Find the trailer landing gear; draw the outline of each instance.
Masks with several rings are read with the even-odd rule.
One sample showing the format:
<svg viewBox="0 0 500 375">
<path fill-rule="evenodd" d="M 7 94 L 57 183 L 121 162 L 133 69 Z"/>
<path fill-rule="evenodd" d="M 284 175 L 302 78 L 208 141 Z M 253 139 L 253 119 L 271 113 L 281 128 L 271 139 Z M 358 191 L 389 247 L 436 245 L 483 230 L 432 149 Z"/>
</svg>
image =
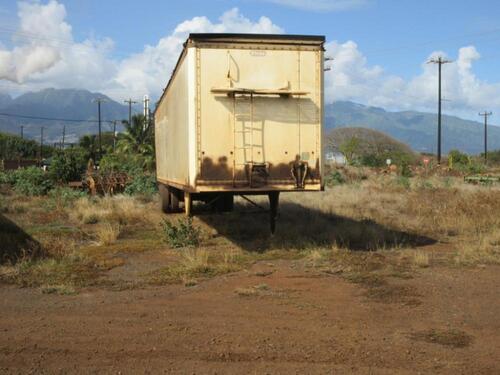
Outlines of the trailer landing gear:
<svg viewBox="0 0 500 375">
<path fill-rule="evenodd" d="M 276 220 L 278 216 L 279 194 L 279 192 L 270 192 L 268 195 L 269 199 L 270 209 L 270 226 L 271 234 L 275 234 L 276 224 Z"/>
</svg>

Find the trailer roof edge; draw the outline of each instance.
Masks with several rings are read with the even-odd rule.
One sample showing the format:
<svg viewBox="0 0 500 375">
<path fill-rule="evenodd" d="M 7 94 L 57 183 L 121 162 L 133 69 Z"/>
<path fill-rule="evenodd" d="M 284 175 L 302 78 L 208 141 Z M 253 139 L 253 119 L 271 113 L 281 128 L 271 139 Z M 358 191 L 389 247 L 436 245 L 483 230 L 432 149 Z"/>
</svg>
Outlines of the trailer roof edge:
<svg viewBox="0 0 500 375">
<path fill-rule="evenodd" d="M 284 45 L 293 41 L 298 42 L 304 42 L 314 44 L 321 44 L 325 42 L 325 36 L 317 35 L 306 35 L 284 34 L 262 34 L 240 33 L 190 33 L 187 40 L 200 41 L 221 42 L 230 41 L 236 42 L 240 41 L 243 43 L 251 41 L 259 41 L 264 40 L 269 41 L 282 42 Z"/>
</svg>

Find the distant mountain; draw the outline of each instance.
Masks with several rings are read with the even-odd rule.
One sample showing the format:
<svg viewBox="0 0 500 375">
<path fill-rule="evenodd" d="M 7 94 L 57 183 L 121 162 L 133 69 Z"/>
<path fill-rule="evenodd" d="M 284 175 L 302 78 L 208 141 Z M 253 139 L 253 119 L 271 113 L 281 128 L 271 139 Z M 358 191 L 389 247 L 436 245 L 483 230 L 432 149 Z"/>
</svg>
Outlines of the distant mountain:
<svg viewBox="0 0 500 375">
<path fill-rule="evenodd" d="M 356 127 L 342 127 L 327 131 L 325 139 L 325 146 L 328 151 L 340 152 L 342 145 L 349 141 L 353 138 L 357 138 L 359 143 L 356 149 L 357 156 L 375 155 L 383 153 L 400 154 L 404 154 L 410 157 L 416 157 L 416 155 L 412 149 L 407 145 L 393 138 L 385 133 L 373 129 Z"/>
<path fill-rule="evenodd" d="M 16 115 L 65 119 L 89 120 L 92 122 L 74 122 L 58 120 L 41 120 L 25 118 L 0 116 L 0 131 L 4 131 L 19 134 L 21 125 L 24 125 L 24 133 L 26 137 L 38 139 L 42 125 L 44 129 L 44 136 L 47 143 L 59 141 L 62 133 L 63 125 L 66 125 L 66 138 L 69 142 L 77 140 L 82 134 L 97 133 L 98 129 L 97 118 L 97 105 L 93 99 L 104 98 L 105 102 L 101 106 L 102 130 L 107 131 L 111 130 L 111 126 L 106 120 L 120 120 L 128 118 L 128 107 L 114 101 L 105 95 L 84 90 L 68 89 L 46 89 L 38 92 L 30 92 L 13 99 L 0 96 L 0 112 Z M 120 124 L 118 130 L 122 129 Z"/>
<path fill-rule="evenodd" d="M 421 152 L 436 152 L 437 146 L 437 115 L 435 114 L 412 111 L 396 112 L 389 112 L 381 108 L 365 106 L 360 104 L 344 101 L 339 101 L 325 106 L 325 124 L 327 132 L 333 128 L 350 127 L 364 127 L 379 130 L 410 146 L 415 150 Z M 478 122 L 466 120 L 453 116 L 442 115 L 442 149 L 444 154 L 452 149 L 458 149 L 468 153 L 477 154 L 484 151 L 484 125 Z M 494 126 L 488 126 L 488 141 L 490 150 L 500 149 L 500 127 Z"/>
<path fill-rule="evenodd" d="M 128 119 L 128 107 L 102 94 L 85 90 L 67 89 L 46 89 L 41 91 L 27 93 L 13 99 L 7 95 L 0 95 L 0 113 L 16 114 L 26 116 L 90 120 L 95 122 L 74 122 L 32 119 L 0 116 L 0 131 L 18 134 L 23 124 L 25 136 L 39 140 L 40 126 L 44 126 L 44 135 L 47 143 L 60 141 L 63 125 L 66 125 L 66 138 L 69 142 L 76 141 L 80 135 L 97 132 L 97 104 L 92 101 L 97 98 L 105 98 L 106 102 L 102 104 L 101 111 L 102 121 Z M 381 108 L 371 107 L 346 101 L 339 101 L 325 106 L 325 133 L 334 128 L 349 127 L 363 127 L 381 131 L 412 147 L 415 151 L 436 153 L 436 128 L 437 118 L 436 114 L 411 111 L 399 112 L 389 112 Z M 466 120 L 452 116 L 443 116 L 443 154 L 452 149 L 459 149 L 466 152 L 476 154 L 483 151 L 483 126 L 480 122 Z M 489 150 L 500 149 L 500 127 L 489 126 Z M 108 132 L 111 128 L 107 122 L 103 122 L 103 130 Z M 140 106 L 134 109 L 140 110 Z"/>
<path fill-rule="evenodd" d="M 8 94 L 4 94 L 0 93 L 0 109 L 1 109 L 7 106 L 12 102 L 12 98 Z"/>
</svg>

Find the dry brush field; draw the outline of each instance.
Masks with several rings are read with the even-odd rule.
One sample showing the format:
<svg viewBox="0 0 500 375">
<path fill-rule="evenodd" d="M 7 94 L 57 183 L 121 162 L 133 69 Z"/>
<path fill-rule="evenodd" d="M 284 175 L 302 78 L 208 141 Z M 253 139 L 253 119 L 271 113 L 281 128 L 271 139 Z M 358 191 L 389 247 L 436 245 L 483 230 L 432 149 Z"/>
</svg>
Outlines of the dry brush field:
<svg viewBox="0 0 500 375">
<path fill-rule="evenodd" d="M 192 223 L 179 214 L 166 216 L 160 212 L 158 198 L 121 196 L 91 198 L 68 195 L 24 198 L 5 188 L 0 197 L 0 244 L 2 261 L 0 268 L 0 373 L 116 372 L 226 373 L 499 373 L 500 341 L 500 187 L 465 184 L 461 178 L 446 177 L 406 178 L 353 170 L 346 182 L 321 193 L 282 193 L 277 234 L 269 236 L 267 215 L 238 199 L 233 213 L 215 214 L 198 206 Z"/>
</svg>

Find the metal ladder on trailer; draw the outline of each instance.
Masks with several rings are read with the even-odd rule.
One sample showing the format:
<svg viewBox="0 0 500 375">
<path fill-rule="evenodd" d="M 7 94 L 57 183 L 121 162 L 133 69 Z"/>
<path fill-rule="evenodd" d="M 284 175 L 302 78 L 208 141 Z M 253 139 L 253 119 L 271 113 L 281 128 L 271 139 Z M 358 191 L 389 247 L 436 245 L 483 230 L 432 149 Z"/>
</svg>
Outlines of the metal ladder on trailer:
<svg viewBox="0 0 500 375">
<path fill-rule="evenodd" d="M 233 122 L 234 138 L 233 143 L 234 147 L 233 154 L 233 185 L 236 185 L 236 169 L 242 166 L 245 170 L 249 187 L 254 187 L 256 178 L 265 183 L 268 175 L 268 165 L 265 161 L 264 157 L 263 128 L 257 128 L 254 119 L 254 95 L 252 91 L 247 94 L 233 94 Z M 260 132 L 258 144 L 255 135 L 256 132 Z M 246 104 L 248 109 L 240 111 L 240 108 Z M 242 156 L 242 162 L 238 162 L 238 157 L 241 152 Z M 261 160 L 257 162 L 255 152 L 260 156 Z"/>
</svg>

